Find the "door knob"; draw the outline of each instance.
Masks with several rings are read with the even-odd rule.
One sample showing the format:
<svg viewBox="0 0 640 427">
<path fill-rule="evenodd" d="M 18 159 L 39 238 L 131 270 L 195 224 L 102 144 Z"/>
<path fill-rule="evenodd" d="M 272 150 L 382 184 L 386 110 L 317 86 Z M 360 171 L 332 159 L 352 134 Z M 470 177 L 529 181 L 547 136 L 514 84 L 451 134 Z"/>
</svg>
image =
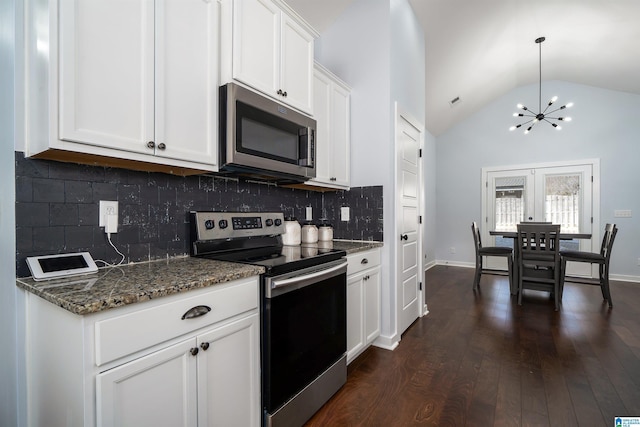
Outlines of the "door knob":
<svg viewBox="0 0 640 427">
<path fill-rule="evenodd" d="M 166 148 L 166 145 L 164 143 L 160 143 L 159 145 L 158 143 L 158 149 L 163 150 L 167 149 Z"/>
<path fill-rule="evenodd" d="M 404 234 L 400 236 L 400 239 L 403 240 L 407 241 L 408 239 L 408 235 L 406 234 Z"/>
<path fill-rule="evenodd" d="M 147 145 L 148 148 L 152 149 L 156 146 L 155 145 L 154 141 L 148 141 L 146 145 Z"/>
<path fill-rule="evenodd" d="M 200 348 L 204 351 L 206 351 L 209 347 L 210 346 L 209 342 L 203 342 L 200 346 Z"/>
</svg>

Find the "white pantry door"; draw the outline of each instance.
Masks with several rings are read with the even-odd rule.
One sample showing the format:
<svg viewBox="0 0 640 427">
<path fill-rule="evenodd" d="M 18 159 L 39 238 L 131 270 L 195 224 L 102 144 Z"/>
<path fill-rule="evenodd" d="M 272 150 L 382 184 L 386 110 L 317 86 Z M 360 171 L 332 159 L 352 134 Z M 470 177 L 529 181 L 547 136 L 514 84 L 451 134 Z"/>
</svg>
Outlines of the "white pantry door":
<svg viewBox="0 0 640 427">
<path fill-rule="evenodd" d="M 421 277 L 419 265 L 420 257 L 420 228 L 419 224 L 420 208 L 420 175 L 419 154 L 422 136 L 419 126 L 405 114 L 397 111 L 395 137 L 397 161 L 397 206 L 396 210 L 397 236 L 399 243 L 397 254 L 398 318 L 398 334 L 401 334 L 419 317 L 423 299 L 419 284 Z"/>
</svg>

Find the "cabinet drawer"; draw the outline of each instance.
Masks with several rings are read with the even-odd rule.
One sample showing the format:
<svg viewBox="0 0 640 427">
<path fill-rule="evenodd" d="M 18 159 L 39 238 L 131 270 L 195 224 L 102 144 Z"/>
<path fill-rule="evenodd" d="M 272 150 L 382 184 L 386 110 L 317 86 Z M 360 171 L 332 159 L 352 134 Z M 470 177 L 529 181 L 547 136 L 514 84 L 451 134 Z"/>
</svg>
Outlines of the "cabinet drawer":
<svg viewBox="0 0 640 427">
<path fill-rule="evenodd" d="M 95 327 L 95 339 L 96 365 L 98 366 L 212 324 L 254 309 L 258 308 L 258 292 L 257 277 L 221 286 L 217 286 L 209 292 L 190 297 L 188 293 L 183 298 L 164 304 L 132 312 L 127 314 L 96 322 Z M 182 318 L 191 308 L 205 306 L 211 310 L 203 309 L 206 314 L 191 318 Z"/>
<path fill-rule="evenodd" d="M 380 265 L 381 260 L 380 249 L 374 249 L 368 251 L 355 253 L 347 256 L 348 264 L 347 270 L 347 274 L 350 275 L 358 273 L 361 271 Z"/>
</svg>

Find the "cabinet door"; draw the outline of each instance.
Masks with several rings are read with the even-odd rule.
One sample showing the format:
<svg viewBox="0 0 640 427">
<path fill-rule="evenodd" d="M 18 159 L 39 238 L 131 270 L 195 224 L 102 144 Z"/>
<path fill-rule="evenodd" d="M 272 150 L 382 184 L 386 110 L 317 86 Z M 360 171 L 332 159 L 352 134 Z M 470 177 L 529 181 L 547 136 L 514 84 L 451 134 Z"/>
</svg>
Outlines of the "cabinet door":
<svg viewBox="0 0 640 427">
<path fill-rule="evenodd" d="M 268 0 L 233 0 L 233 66 L 233 78 L 253 87 L 276 98 L 280 83 L 279 70 L 280 40 L 280 12 L 277 6 Z"/>
<path fill-rule="evenodd" d="M 96 382 L 97 427 L 146 426 L 193 426 L 197 424 L 196 373 L 196 357 L 191 355 L 190 350 L 195 344 L 195 340 L 191 339 L 156 352 L 97 375 Z"/>
<path fill-rule="evenodd" d="M 316 176 L 313 180 L 314 182 L 331 183 L 331 150 L 330 127 L 329 123 L 331 114 L 331 93 L 332 87 L 330 79 L 325 74 L 318 72 L 314 72 L 314 116 L 316 120 Z"/>
<path fill-rule="evenodd" d="M 68 0 L 59 2 L 59 128 L 59 139 L 138 152 L 149 152 L 145 142 L 153 139 L 154 107 L 154 11 L 153 1 Z"/>
<path fill-rule="evenodd" d="M 347 363 L 351 362 L 365 346 L 365 341 L 363 325 L 364 313 L 364 308 L 363 304 L 364 296 L 364 285 L 363 274 L 359 274 L 354 276 L 349 277 L 347 281 Z"/>
<path fill-rule="evenodd" d="M 261 420 L 260 398 L 259 333 L 259 313 L 247 317 L 224 326 L 198 337 L 198 344 L 201 351 L 198 355 L 198 426 L 218 426 L 259 427 Z"/>
<path fill-rule="evenodd" d="M 350 92 L 346 89 L 336 83 L 333 87 L 331 102 L 331 132 L 330 137 L 332 150 L 331 163 L 333 167 L 332 176 L 332 182 L 336 185 L 340 185 L 346 187 L 350 187 Z"/>
<path fill-rule="evenodd" d="M 366 343 L 369 344 L 380 335 L 380 290 L 381 282 L 380 267 L 378 267 L 368 271 L 365 275 L 364 288 L 364 332 Z"/>
<path fill-rule="evenodd" d="M 156 89 L 155 154 L 159 156 L 216 165 L 217 159 L 218 88 L 219 82 L 218 65 L 219 5 L 217 1 L 187 0 L 157 0 L 156 5 Z"/>
<path fill-rule="evenodd" d="M 313 37 L 298 24 L 286 15 L 282 14 L 282 21 L 280 70 L 281 76 L 280 88 L 286 93 L 283 101 L 294 107 L 312 114 L 313 84 L 313 60 L 314 42 Z"/>
</svg>

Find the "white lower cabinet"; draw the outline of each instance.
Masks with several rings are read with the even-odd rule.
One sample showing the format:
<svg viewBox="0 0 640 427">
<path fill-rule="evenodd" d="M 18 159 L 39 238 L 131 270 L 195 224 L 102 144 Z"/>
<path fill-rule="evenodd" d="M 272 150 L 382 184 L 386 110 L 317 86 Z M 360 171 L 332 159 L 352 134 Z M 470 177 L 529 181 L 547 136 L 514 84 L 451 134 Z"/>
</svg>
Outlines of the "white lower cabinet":
<svg viewBox="0 0 640 427">
<path fill-rule="evenodd" d="M 236 280 L 236 281 L 84 316 L 75 315 L 32 294 L 26 293 L 27 311 L 28 426 L 75 425 L 106 427 L 137 426 L 261 426 L 260 396 L 258 278 Z M 182 320 L 183 315 L 195 307 L 204 307 L 212 309 L 203 315 Z M 124 341 L 115 352 L 108 349 Z M 156 337 L 153 342 L 145 338 L 150 335 Z"/>
<path fill-rule="evenodd" d="M 259 338 L 259 314 L 255 314 L 97 375 L 97 417 L 99 426 L 196 426 L 259 426 L 256 409 L 260 405 L 258 383 L 253 379 L 259 375 L 255 356 L 260 353 L 257 345 Z"/>
<path fill-rule="evenodd" d="M 105 372 L 96 376 L 97 416 L 97 426 L 193 426 L 197 425 L 196 358 L 190 354 L 190 349 L 195 346 L 195 339 L 172 346 Z"/>
<path fill-rule="evenodd" d="M 365 350 L 380 334 L 380 289 L 381 285 L 380 264 L 380 249 L 375 249 L 369 251 L 356 253 L 347 256 L 348 263 L 347 274 L 347 363 L 349 363 Z"/>
</svg>

